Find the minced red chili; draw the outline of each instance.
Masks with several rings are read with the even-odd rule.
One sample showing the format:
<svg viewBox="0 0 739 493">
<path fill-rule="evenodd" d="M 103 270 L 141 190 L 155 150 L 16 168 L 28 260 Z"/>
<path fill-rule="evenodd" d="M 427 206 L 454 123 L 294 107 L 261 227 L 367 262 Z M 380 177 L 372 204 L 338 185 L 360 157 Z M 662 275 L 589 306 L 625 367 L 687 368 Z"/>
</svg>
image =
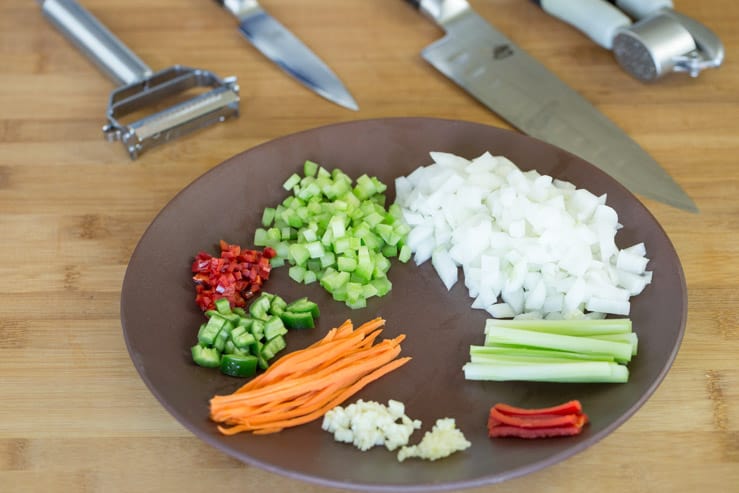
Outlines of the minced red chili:
<svg viewBox="0 0 739 493">
<path fill-rule="evenodd" d="M 195 301 L 203 311 L 215 308 L 215 300 L 222 298 L 228 299 L 232 307 L 244 307 L 247 300 L 256 295 L 261 289 L 263 284 L 269 277 L 271 270 L 270 259 L 276 255 L 275 250 L 267 246 L 261 251 L 257 250 L 245 249 L 221 240 L 220 245 L 221 253 L 219 257 L 214 257 L 205 252 L 198 252 L 192 264 L 193 279 L 196 284 L 196 294 Z"/>
</svg>

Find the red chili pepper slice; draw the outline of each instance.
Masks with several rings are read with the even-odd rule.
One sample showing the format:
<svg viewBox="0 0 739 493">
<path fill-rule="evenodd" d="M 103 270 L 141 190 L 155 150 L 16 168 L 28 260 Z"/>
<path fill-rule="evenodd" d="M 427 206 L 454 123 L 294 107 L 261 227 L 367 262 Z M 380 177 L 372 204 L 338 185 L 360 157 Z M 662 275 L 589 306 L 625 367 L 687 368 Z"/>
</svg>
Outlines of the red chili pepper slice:
<svg viewBox="0 0 739 493">
<path fill-rule="evenodd" d="M 528 428 L 548 428 L 552 427 L 577 425 L 581 418 L 576 414 L 558 415 L 546 414 L 538 415 L 512 416 L 501 413 L 494 407 L 490 413 L 490 420 L 502 425 L 507 425 Z"/>
<path fill-rule="evenodd" d="M 582 413 L 582 404 L 577 400 L 572 400 L 561 404 L 545 408 L 529 409 L 517 407 L 502 403 L 495 404 L 495 408 L 501 413 L 513 416 L 514 415 L 531 415 L 554 414 L 577 414 Z"/>
<path fill-rule="evenodd" d="M 560 405 L 536 409 L 527 409 L 516 407 L 501 403 L 494 405 L 490 410 L 487 425 L 489 437 L 543 438 L 547 437 L 576 435 L 581 432 L 584 426 L 588 421 L 588 416 L 582 412 L 582 407 L 579 401 L 570 401 Z"/>
<path fill-rule="evenodd" d="M 514 437 L 527 439 L 544 438 L 562 436 L 571 436 L 579 434 L 583 428 L 575 426 L 566 426 L 546 428 L 529 429 L 512 426 L 496 426 L 488 430 L 488 434 L 490 438 Z"/>
</svg>

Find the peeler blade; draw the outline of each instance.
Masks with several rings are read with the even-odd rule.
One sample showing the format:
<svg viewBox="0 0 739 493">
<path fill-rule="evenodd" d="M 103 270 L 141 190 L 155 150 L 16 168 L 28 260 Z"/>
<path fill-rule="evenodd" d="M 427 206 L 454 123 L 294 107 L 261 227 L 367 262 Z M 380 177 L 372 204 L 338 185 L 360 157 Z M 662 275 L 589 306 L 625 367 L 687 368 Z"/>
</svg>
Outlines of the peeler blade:
<svg viewBox="0 0 739 493">
<path fill-rule="evenodd" d="M 116 89 L 111 95 L 107 111 L 108 121 L 103 130 L 108 140 L 121 140 L 131 159 L 135 159 L 145 150 L 208 126 L 239 115 L 239 88 L 234 77 L 221 79 L 211 72 L 182 66 L 175 66 L 156 73 L 149 78 Z M 208 86 L 210 90 L 129 123 L 122 122 L 128 116 L 192 89 Z"/>
</svg>

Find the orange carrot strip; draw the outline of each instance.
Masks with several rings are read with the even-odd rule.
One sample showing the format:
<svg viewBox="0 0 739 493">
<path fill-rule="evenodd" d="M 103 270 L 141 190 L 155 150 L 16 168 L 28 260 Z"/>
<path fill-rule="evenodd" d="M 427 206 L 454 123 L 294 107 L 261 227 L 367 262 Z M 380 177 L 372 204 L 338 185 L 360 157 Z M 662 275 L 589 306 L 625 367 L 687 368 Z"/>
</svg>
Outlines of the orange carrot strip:
<svg viewBox="0 0 739 493">
<path fill-rule="evenodd" d="M 217 422 L 225 422 L 231 424 L 240 424 L 247 418 L 251 416 L 260 416 L 280 410 L 286 411 L 292 409 L 305 405 L 311 400 L 318 391 L 314 391 L 295 397 L 290 397 L 282 401 L 265 403 L 257 406 L 250 406 L 244 404 L 225 406 L 216 410 L 212 413 L 211 419 Z"/>
<path fill-rule="evenodd" d="M 357 332 L 364 334 L 366 334 L 380 327 L 383 327 L 386 321 L 380 317 L 376 317 L 376 318 L 366 322 L 361 325 L 354 330 L 355 334 Z"/>
<path fill-rule="evenodd" d="M 262 429 L 258 429 L 253 431 L 253 434 L 258 435 L 274 434 L 275 433 L 281 432 L 284 428 L 264 428 Z"/>
<path fill-rule="evenodd" d="M 280 409 L 278 408 L 249 418 L 241 424 L 248 424 L 256 427 L 263 426 L 276 421 L 284 420 L 300 416 L 314 411 L 319 408 L 334 395 L 341 387 L 337 385 L 332 385 L 320 391 L 311 393 L 308 399 L 300 405 L 291 407 L 288 409 Z"/>
<path fill-rule="evenodd" d="M 273 376 L 265 377 L 265 375 L 272 375 L 276 368 L 279 368 L 290 362 L 296 365 L 298 361 L 304 361 L 309 360 L 319 353 L 314 353 L 313 350 L 326 346 L 335 341 L 349 339 L 354 340 L 354 337 L 361 337 L 375 329 L 384 325 L 385 319 L 378 317 L 363 324 L 355 330 L 352 329 L 352 324 L 351 320 L 347 320 L 341 324 L 338 328 L 332 330 L 323 338 L 312 345 L 301 350 L 297 350 L 280 358 L 276 361 L 262 374 L 248 382 L 235 392 L 237 393 L 246 391 L 262 385 L 266 382 L 274 380 Z"/>
<path fill-rule="evenodd" d="M 235 391 L 234 393 L 240 393 L 265 386 L 269 383 L 284 377 L 287 374 L 291 372 L 295 365 L 311 366 L 313 361 L 317 359 L 330 357 L 332 352 L 340 350 L 341 345 L 351 345 L 353 340 L 333 340 L 321 346 L 310 346 L 306 348 L 295 351 L 278 359 L 263 373 L 254 378 Z M 358 335 L 356 341 L 360 340 Z"/>
<path fill-rule="evenodd" d="M 303 353 L 300 359 L 295 358 L 291 361 L 278 366 L 277 363 L 260 376 L 260 386 L 263 386 L 271 382 L 279 380 L 289 374 L 300 374 L 320 365 L 324 361 L 340 357 L 353 346 L 359 345 L 362 341 L 362 334 L 351 334 L 353 335 L 340 339 L 338 338 L 318 348 Z"/>
</svg>

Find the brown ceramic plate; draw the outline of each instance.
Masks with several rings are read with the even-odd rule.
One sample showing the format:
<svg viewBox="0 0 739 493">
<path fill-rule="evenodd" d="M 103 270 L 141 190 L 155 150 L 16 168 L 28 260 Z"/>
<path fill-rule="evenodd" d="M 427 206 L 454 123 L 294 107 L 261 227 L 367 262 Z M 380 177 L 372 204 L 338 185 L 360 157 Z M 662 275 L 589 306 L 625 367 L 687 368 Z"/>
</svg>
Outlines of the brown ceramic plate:
<svg viewBox="0 0 739 493">
<path fill-rule="evenodd" d="M 270 471 L 324 485 L 368 490 L 425 491 L 477 486 L 520 476 L 563 460 L 599 441 L 632 416 L 655 390 L 671 366 L 683 336 L 686 319 L 686 288 L 682 268 L 671 242 L 650 212 L 629 192 L 598 169 L 564 151 L 520 134 L 475 123 L 435 119 L 399 118 L 342 123 L 283 137 L 246 151 L 213 168 L 178 194 L 155 218 L 132 255 L 122 288 L 121 313 L 123 330 L 131 358 L 145 383 L 168 411 L 198 437 L 231 456 Z M 620 247 L 646 242 L 654 282 L 632 302 L 632 318 L 640 339 L 640 353 L 630 364 L 631 378 L 627 384 L 563 384 L 468 382 L 463 379 L 462 366 L 467 360 L 469 344 L 480 344 L 486 312 L 470 309 L 471 300 L 461 282 L 447 293 L 429 262 L 423 265 L 394 263 L 389 275 L 394 287 L 388 296 L 370 301 L 367 308 L 353 311 L 330 299 L 317 285 L 298 285 L 288 278 L 286 268 L 274 270 L 266 289 L 291 300 L 305 295 L 318 302 L 322 312 L 317 329 L 288 334 L 289 350 L 304 347 L 347 318 L 359 323 L 379 315 L 387 320 L 385 336 L 407 333 L 403 353 L 414 358 L 409 364 L 365 388 L 356 398 L 386 402 L 390 398 L 405 402 L 408 415 L 422 420 L 425 431 L 440 417 L 453 417 L 473 446 L 465 451 L 435 462 L 411 460 L 399 464 L 394 453 L 378 447 L 366 452 L 338 443 L 315 422 L 269 436 L 221 436 L 208 418 L 208 398 L 233 391 L 243 382 L 194 365 L 188 351 L 204 318 L 196 306 L 189 268 L 194 255 L 201 249 L 216 254 L 219 239 L 250 247 L 264 207 L 278 204 L 286 195 L 280 184 L 308 158 L 330 169 L 338 166 L 354 178 L 366 172 L 387 182 L 390 201 L 394 198 L 394 178 L 430 162 L 428 153 L 434 149 L 473 158 L 486 151 L 508 157 L 524 169 L 533 168 L 607 196 L 624 224 L 616 239 Z M 486 419 L 490 406 L 497 402 L 534 407 L 549 405 L 579 398 L 592 421 L 580 436 L 545 440 L 489 439 L 486 435 Z M 416 432 L 411 440 L 415 444 L 423 433 Z"/>
</svg>

